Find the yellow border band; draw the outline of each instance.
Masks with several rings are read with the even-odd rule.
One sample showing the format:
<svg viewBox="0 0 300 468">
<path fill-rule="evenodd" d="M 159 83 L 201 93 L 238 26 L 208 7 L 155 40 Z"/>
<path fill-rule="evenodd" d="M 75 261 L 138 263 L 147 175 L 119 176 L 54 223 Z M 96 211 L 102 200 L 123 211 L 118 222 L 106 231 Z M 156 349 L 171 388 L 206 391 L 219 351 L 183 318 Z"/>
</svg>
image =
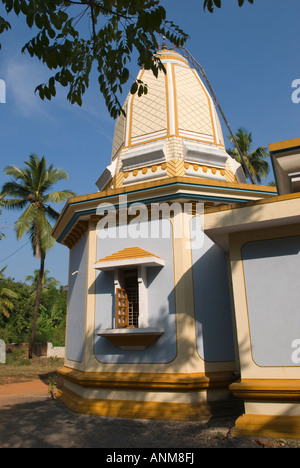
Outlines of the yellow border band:
<svg viewBox="0 0 300 468">
<path fill-rule="evenodd" d="M 58 371 L 61 376 L 66 379 L 83 387 L 94 388 L 108 388 L 119 389 L 169 391 L 183 392 L 198 391 L 202 391 L 210 389 L 228 388 L 233 381 L 232 372 L 196 373 L 186 374 L 180 373 L 176 374 L 172 373 L 139 373 L 105 372 L 89 372 L 89 373 L 65 367 Z"/>
<path fill-rule="evenodd" d="M 270 144 L 269 143 L 269 148 L 270 152 L 273 152 L 285 150 L 300 146 L 300 138 L 296 138 L 296 139 L 287 140 Z"/>
<path fill-rule="evenodd" d="M 89 414 L 107 417 L 135 419 L 145 419 L 183 421 L 208 421 L 212 415 L 210 407 L 207 403 L 179 403 L 157 402 L 142 401 L 122 400 L 117 400 L 86 398 L 82 397 L 68 389 L 64 387 L 58 391 L 58 398 L 71 410 L 78 413 Z"/>
<path fill-rule="evenodd" d="M 263 415 L 250 415 L 244 414 L 237 419 L 234 429 L 231 430 L 231 434 L 237 436 L 256 437 L 260 436 L 267 437 L 275 437 L 300 438 L 300 417 L 294 416 L 285 416 Z"/>
<path fill-rule="evenodd" d="M 240 398 L 246 401 L 253 401 L 292 402 L 300 402 L 300 379 L 289 379 L 285 380 L 279 379 L 242 379 L 241 382 L 236 382 L 231 385 L 230 389 L 236 397 Z"/>
</svg>

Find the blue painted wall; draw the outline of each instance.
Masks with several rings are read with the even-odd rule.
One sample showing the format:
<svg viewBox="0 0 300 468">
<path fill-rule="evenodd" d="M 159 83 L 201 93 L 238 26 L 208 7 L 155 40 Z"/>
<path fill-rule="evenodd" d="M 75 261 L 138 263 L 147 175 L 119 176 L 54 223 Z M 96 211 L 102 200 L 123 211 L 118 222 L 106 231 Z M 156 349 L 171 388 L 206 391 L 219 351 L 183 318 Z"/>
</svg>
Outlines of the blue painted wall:
<svg viewBox="0 0 300 468">
<path fill-rule="evenodd" d="M 265 240 L 245 244 L 242 251 L 249 321 L 253 359 L 258 366 L 296 366 L 292 359 L 293 348 L 292 344 L 294 340 L 300 340 L 300 236 L 286 238 Z"/>
<path fill-rule="evenodd" d="M 169 233 L 168 238 L 151 238 L 151 236 L 134 238 L 106 238 L 97 240 L 97 260 L 129 247 L 139 247 L 154 254 L 165 260 L 165 267 L 147 267 L 148 307 L 148 327 L 164 327 L 164 333 L 156 342 L 144 350 L 123 350 L 111 344 L 106 338 L 97 336 L 96 331 L 100 329 L 112 328 L 114 313 L 114 278 L 112 272 L 98 272 L 96 282 L 95 338 L 94 352 L 98 360 L 105 363 L 166 363 L 172 361 L 176 356 L 176 332 L 175 309 L 173 254 L 173 245 L 170 222 L 166 220 L 159 221 L 146 221 L 140 224 L 141 229 L 159 228 Z M 160 223 L 155 225 L 150 223 Z"/>
<path fill-rule="evenodd" d="M 192 242 L 193 277 L 197 343 L 197 347 L 200 357 L 206 361 L 234 361 L 235 359 L 233 327 L 229 287 L 227 261 L 225 255 L 221 249 L 216 245 L 205 235 L 203 235 L 203 242 L 201 247 L 198 242 Z M 191 222 L 191 233 L 196 232 L 198 223 L 200 218 L 194 217 Z"/>
<path fill-rule="evenodd" d="M 75 361 L 82 361 L 84 348 L 85 330 L 86 287 L 87 252 L 87 234 L 72 248 L 70 255 L 70 264 L 68 308 L 67 321 L 66 352 L 67 359 Z"/>
</svg>

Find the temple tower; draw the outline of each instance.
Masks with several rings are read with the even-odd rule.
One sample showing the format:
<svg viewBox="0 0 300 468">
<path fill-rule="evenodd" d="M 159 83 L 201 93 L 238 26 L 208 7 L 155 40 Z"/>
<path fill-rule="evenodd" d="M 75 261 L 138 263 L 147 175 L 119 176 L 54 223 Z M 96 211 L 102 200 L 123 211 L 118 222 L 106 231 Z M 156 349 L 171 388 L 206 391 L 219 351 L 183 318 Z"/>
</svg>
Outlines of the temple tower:
<svg viewBox="0 0 300 468">
<path fill-rule="evenodd" d="M 148 94 L 140 96 L 129 94 L 124 105 L 126 116 L 121 115 L 116 123 L 110 164 L 97 179 L 98 192 L 69 199 L 53 231 L 54 237 L 70 249 L 69 291 L 65 366 L 61 371 L 65 381 L 60 398 L 74 411 L 119 417 L 194 420 L 205 420 L 218 410 L 222 414 L 234 407 L 229 387 L 239 370 L 236 348 L 235 323 L 229 284 L 227 254 L 205 234 L 205 213 L 212 208 L 265 199 L 274 195 L 274 188 L 247 184 L 241 166 L 226 153 L 220 122 L 212 99 L 198 74 L 178 52 L 164 49 L 158 53 L 167 73 L 161 72 L 156 79 L 150 71 L 141 70 L 137 77 L 149 86 Z"/>
</svg>

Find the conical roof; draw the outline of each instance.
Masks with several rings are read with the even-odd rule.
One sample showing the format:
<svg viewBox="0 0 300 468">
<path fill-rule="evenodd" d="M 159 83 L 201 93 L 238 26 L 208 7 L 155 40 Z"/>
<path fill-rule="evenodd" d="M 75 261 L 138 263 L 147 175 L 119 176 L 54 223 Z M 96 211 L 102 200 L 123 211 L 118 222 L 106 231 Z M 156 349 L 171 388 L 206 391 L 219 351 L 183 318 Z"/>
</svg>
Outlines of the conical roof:
<svg viewBox="0 0 300 468">
<path fill-rule="evenodd" d="M 182 55 L 173 50 L 163 49 L 157 53 L 166 68 L 166 73 L 161 71 L 156 78 L 150 70 L 141 69 L 136 79 L 142 80 L 148 87 L 148 94 L 140 96 L 128 94 L 124 107 L 126 117 L 121 115 L 116 122 L 111 159 L 111 164 L 97 181 L 97 185 L 100 190 L 120 187 L 160 178 L 179 176 L 199 177 L 232 182 L 244 182 L 245 178 L 239 164 L 226 153 L 220 121 L 213 101 L 199 75 Z"/>
</svg>

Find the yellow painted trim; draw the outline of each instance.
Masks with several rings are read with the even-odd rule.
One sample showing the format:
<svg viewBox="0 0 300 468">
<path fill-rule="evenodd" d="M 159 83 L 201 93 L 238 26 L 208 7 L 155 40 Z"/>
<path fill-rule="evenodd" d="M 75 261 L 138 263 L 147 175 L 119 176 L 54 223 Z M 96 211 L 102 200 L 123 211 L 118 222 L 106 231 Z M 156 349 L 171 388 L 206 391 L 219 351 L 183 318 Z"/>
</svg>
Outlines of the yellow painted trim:
<svg viewBox="0 0 300 468">
<path fill-rule="evenodd" d="M 235 189 L 248 190 L 259 192 L 268 191 L 270 195 L 275 195 L 276 189 L 273 187 L 242 183 L 233 183 L 198 178 L 188 177 L 177 177 L 179 176 L 164 180 L 144 182 L 138 185 L 119 188 L 108 191 L 103 191 L 70 198 L 66 204 L 65 209 L 69 204 L 85 201 L 89 201 L 92 199 L 102 198 L 106 196 L 117 195 L 121 193 L 129 193 L 137 190 L 137 187 L 142 188 L 150 188 L 163 187 L 163 185 L 168 185 L 172 183 L 179 183 L 199 185 L 207 185 L 217 187 L 231 188 Z M 296 193 L 294 194 L 278 196 L 272 200 L 274 201 L 279 201 L 286 199 L 300 198 L 300 193 Z M 266 203 L 270 202 L 269 198 L 268 200 L 260 200 L 252 202 L 247 202 L 240 205 L 236 205 L 233 207 L 250 206 L 253 204 Z M 226 205 L 226 207 L 221 209 L 233 209 L 232 205 Z M 219 211 L 218 208 L 212 211 Z"/>
<path fill-rule="evenodd" d="M 92 330 L 93 328 L 92 337 L 92 345 L 91 356 L 96 364 L 97 366 L 99 361 L 96 357 L 95 352 L 95 348 L 96 336 L 95 332 L 96 326 L 95 328 L 96 319 L 97 297 L 97 281 L 96 283 L 98 273 L 96 269 L 94 269 L 95 278 L 94 283 L 94 287 L 93 291 L 94 297 L 93 309 L 91 310 L 92 322 Z M 98 240 L 99 242 L 98 234 L 97 225 L 95 225 L 94 236 L 95 236 L 94 243 L 94 260 L 98 258 L 98 253 L 99 249 Z M 100 245 L 100 252 L 101 250 L 101 243 Z M 115 285 L 113 289 L 115 290 Z"/>
<path fill-rule="evenodd" d="M 149 391 L 177 391 L 184 392 L 205 391 L 209 389 L 220 389 L 228 388 L 233 381 L 232 372 L 192 373 L 188 374 L 180 373 L 158 373 L 108 372 L 86 372 L 66 367 L 58 370 L 59 374 L 65 379 L 82 387 L 93 388 L 127 389 Z"/>
<path fill-rule="evenodd" d="M 269 145 L 269 150 L 270 152 L 274 152 L 283 150 L 287 150 L 292 148 L 295 147 L 300 146 L 300 138 L 296 138 L 296 139 L 287 140 L 270 144 Z"/>
<path fill-rule="evenodd" d="M 69 255 L 68 274 L 68 286 L 67 299 L 66 318 L 66 331 L 68 327 L 69 312 L 70 306 L 69 308 L 70 302 L 70 287 L 69 289 L 71 274 L 71 258 L 72 248 L 70 248 L 69 251 Z M 68 347 L 68 342 L 67 337 L 68 339 L 68 333 L 65 333 L 65 348 L 67 351 Z M 69 361 L 75 363 L 80 361 L 69 360 Z"/>
<path fill-rule="evenodd" d="M 230 385 L 230 389 L 235 396 L 244 400 L 245 401 L 256 401 L 263 402 L 267 401 L 278 402 L 300 402 L 300 379 L 289 379 L 285 380 L 281 379 L 243 379 L 239 382 L 236 382 Z"/>
<path fill-rule="evenodd" d="M 192 288 L 193 292 L 192 297 L 193 306 L 194 314 L 194 332 L 195 336 L 196 352 L 200 360 L 204 363 L 205 363 L 205 359 L 201 356 L 199 352 L 198 341 L 197 332 L 196 319 L 196 315 L 195 294 L 195 290 L 194 286 L 195 284 L 194 277 L 195 273 L 194 272 L 193 251 L 192 243 L 191 241 L 190 256 L 191 268 Z M 191 216 L 191 217 L 189 221 L 189 225 L 190 239 L 192 238 L 191 233 L 191 226 L 193 219 L 197 216 L 195 215 Z"/>
<path fill-rule="evenodd" d="M 297 193 L 282 195 L 277 196 L 277 195 L 273 193 L 274 196 L 270 198 L 246 202 L 233 205 L 226 204 L 218 207 L 211 207 L 205 209 L 205 214 L 211 213 L 215 213 L 223 211 L 233 210 L 255 206 L 263 205 L 277 202 L 296 199 L 300 198 L 300 192 Z M 270 191 L 271 196 L 274 191 Z M 238 186 L 242 184 L 234 184 Z"/>
<path fill-rule="evenodd" d="M 127 122 L 125 123 L 126 127 L 126 131 L 128 127 L 128 135 L 125 134 L 125 148 L 126 146 L 126 142 L 128 142 L 128 147 L 132 146 L 131 145 L 132 126 L 132 122 L 133 106 L 134 95 L 133 94 L 130 98 L 128 105 L 128 110 L 127 119 L 130 118 L 129 125 L 127 125 Z M 119 154 L 121 154 L 120 152 Z"/>
<path fill-rule="evenodd" d="M 207 172 L 207 166 L 205 171 L 203 166 L 197 164 L 187 163 L 182 160 L 173 159 L 168 161 L 166 163 L 162 163 L 155 165 L 145 166 L 134 170 L 128 171 L 124 174 L 124 178 L 128 178 L 130 174 L 134 177 L 138 176 L 140 171 L 145 175 L 149 170 L 153 173 L 157 171 L 158 167 L 160 167 L 162 171 L 168 169 L 167 174 L 170 178 L 177 177 L 184 177 L 185 173 L 184 168 L 188 169 L 190 165 L 193 166 L 194 170 L 197 171 L 202 167 L 204 172 Z M 212 170 L 219 171 L 223 176 L 225 173 L 225 171 L 218 168 L 209 167 Z M 163 172 L 161 175 L 162 178 L 166 176 Z"/>
<path fill-rule="evenodd" d="M 237 436 L 256 437 L 260 436 L 267 437 L 281 437 L 299 439 L 300 437 L 300 417 L 296 416 L 284 416 L 266 415 L 244 414 L 237 419 L 235 426 L 231 431 L 231 434 Z"/>
<path fill-rule="evenodd" d="M 54 237 L 65 227 L 68 220 L 67 212 L 71 207 L 70 215 L 79 208 L 75 206 L 69 207 L 73 204 L 82 203 L 82 209 L 85 208 L 84 201 L 87 205 L 92 201 L 96 205 L 99 199 L 110 197 L 117 197 L 122 194 L 130 195 L 138 190 L 152 189 L 162 195 L 165 190 L 172 190 L 169 185 L 176 184 L 185 184 L 183 185 L 193 184 L 192 191 L 198 191 L 197 185 L 206 194 L 206 186 L 208 186 L 209 193 L 215 193 L 214 190 L 225 188 L 229 196 L 240 196 L 238 190 L 247 190 L 250 197 L 252 192 L 257 192 L 254 196 L 258 198 L 260 192 L 266 192 L 261 195 L 264 197 L 274 197 L 274 202 L 281 199 L 276 196 L 275 198 L 274 188 L 270 187 L 223 181 L 214 181 L 204 178 L 185 176 L 177 176 L 175 177 L 169 177 L 162 179 L 158 179 L 145 182 L 139 182 L 135 184 L 131 184 L 125 187 L 115 188 L 110 190 L 93 193 L 77 197 L 70 198 L 64 207 L 53 229 L 52 234 Z M 291 194 L 292 197 L 300 197 L 300 194 Z M 177 186 L 173 188 L 178 192 L 181 188 Z M 59 231 L 58 226 L 64 217 L 64 223 L 60 225 Z M 234 189 L 234 193 L 230 193 L 230 189 Z M 233 209 L 228 204 L 228 209 Z M 241 194 L 246 198 L 247 194 Z M 245 202 L 246 207 L 248 202 Z"/>
<path fill-rule="evenodd" d="M 138 247 L 133 247 L 131 248 L 126 248 L 120 251 L 99 260 L 98 261 L 97 263 L 109 261 L 115 261 L 127 259 L 132 259 L 148 257 L 152 257 L 161 258 L 157 256 Z"/>
<path fill-rule="evenodd" d="M 175 68 L 174 64 L 171 64 L 172 73 L 173 85 L 174 104 L 174 109 L 175 127 L 175 136 L 179 137 L 178 120 L 178 111 L 177 98 L 176 87 Z"/>
<path fill-rule="evenodd" d="M 168 50 L 163 49 L 159 51 L 155 54 L 161 56 L 159 57 L 162 62 L 169 60 L 175 60 L 184 63 L 188 68 L 189 66 L 188 61 L 180 54 L 176 52 L 174 53 Z"/>
<path fill-rule="evenodd" d="M 171 219 L 168 219 L 170 225 L 172 236 L 172 267 L 173 273 L 174 295 L 174 299 L 175 321 L 175 340 L 176 353 L 174 359 L 169 363 L 173 362 L 177 362 L 176 361 L 178 358 L 180 350 L 179 347 L 178 341 L 179 337 L 178 318 L 178 312 L 177 291 L 177 284 L 176 280 L 175 263 L 176 257 L 175 244 L 174 231 L 174 227 L 173 223 Z"/>
<path fill-rule="evenodd" d="M 117 400 L 86 398 L 82 397 L 68 389 L 64 387 L 58 391 L 58 398 L 71 410 L 78 413 L 89 414 L 107 417 L 137 419 L 171 420 L 176 421 L 207 421 L 211 416 L 211 412 L 208 403 L 178 403 L 156 402 L 143 401 L 121 400 Z"/>
<path fill-rule="evenodd" d="M 95 317 L 92 311 L 95 309 L 96 297 L 96 271 L 93 267 L 93 263 L 95 258 L 95 247 L 97 250 L 97 229 L 93 218 L 90 222 L 89 236 L 88 241 L 88 253 L 87 278 L 87 295 L 85 327 L 84 343 L 85 349 L 85 355 L 84 370 L 91 364 L 92 357 L 93 355 L 95 331 Z"/>
<path fill-rule="evenodd" d="M 166 103 L 167 121 L 167 138 L 171 137 L 170 136 L 170 114 L 169 97 L 169 88 L 168 83 L 167 66 L 166 68 L 165 81 L 166 99 Z"/>
</svg>

